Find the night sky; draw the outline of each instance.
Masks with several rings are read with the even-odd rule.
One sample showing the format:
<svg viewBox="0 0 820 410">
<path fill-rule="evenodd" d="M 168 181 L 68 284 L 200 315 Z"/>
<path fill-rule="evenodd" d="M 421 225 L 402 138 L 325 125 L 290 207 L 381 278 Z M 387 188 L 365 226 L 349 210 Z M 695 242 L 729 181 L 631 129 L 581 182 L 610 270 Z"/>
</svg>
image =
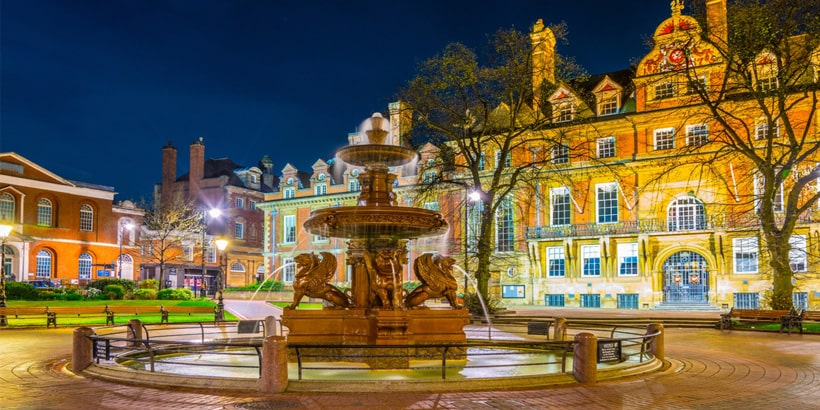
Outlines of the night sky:
<svg viewBox="0 0 820 410">
<path fill-rule="evenodd" d="M 567 21 L 570 45 L 559 45 L 558 52 L 574 57 L 592 75 L 626 68 L 648 52 L 645 40 L 670 13 L 669 0 L 587 1 L 408 0 L 404 1 L 149 0 L 0 0 L 0 152 L 14 151 L 64 178 L 114 187 L 119 193 L 115 200 L 148 198 L 161 175 L 161 149 L 170 139 L 179 150 L 178 175 L 187 172 L 188 145 L 203 136 L 207 158 L 228 157 L 240 165 L 255 166 L 264 153 L 272 157 L 277 175 L 288 162 L 305 171 L 318 159 L 329 159 L 363 120 L 376 111 L 385 112 L 399 88 L 411 78 L 419 62 L 435 55 L 448 43 L 457 41 L 478 48 L 496 29 L 513 27 L 526 32 L 539 17 L 547 24 Z"/>
</svg>

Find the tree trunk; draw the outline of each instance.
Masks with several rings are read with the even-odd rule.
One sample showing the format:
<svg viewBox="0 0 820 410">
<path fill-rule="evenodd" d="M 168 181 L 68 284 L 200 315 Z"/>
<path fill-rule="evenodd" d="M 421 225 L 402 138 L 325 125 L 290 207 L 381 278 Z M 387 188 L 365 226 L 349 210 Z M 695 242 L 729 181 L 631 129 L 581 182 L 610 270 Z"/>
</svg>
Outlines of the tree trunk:
<svg viewBox="0 0 820 410">
<path fill-rule="evenodd" d="M 771 299 L 771 308 L 777 310 L 789 310 L 793 308 L 793 302 L 792 297 L 793 293 L 792 272 L 790 265 L 789 250 L 788 242 L 784 247 L 782 243 L 776 243 L 768 246 L 770 258 L 769 264 L 772 270 L 772 279 L 773 285 Z"/>
</svg>

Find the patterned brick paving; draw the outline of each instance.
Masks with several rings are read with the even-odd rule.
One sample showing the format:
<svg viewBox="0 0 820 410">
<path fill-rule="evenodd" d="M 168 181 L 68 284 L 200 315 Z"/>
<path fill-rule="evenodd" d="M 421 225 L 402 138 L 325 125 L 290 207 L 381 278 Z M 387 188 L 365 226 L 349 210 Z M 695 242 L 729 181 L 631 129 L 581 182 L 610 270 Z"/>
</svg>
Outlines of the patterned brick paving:
<svg viewBox="0 0 820 410">
<path fill-rule="evenodd" d="M 671 366 L 658 373 L 591 385 L 573 385 L 534 390 L 435 393 L 317 394 L 295 394 L 267 395 L 223 392 L 168 390 L 114 384 L 75 376 L 61 370 L 71 352 L 72 329 L 0 330 L 0 408 L 7 409 L 228 409 L 549 409 L 557 408 L 608 409 L 789 409 L 793 410 L 817 408 L 820 395 L 820 335 L 792 335 L 737 331 L 727 332 L 705 329 L 667 329 L 666 353 Z"/>
</svg>

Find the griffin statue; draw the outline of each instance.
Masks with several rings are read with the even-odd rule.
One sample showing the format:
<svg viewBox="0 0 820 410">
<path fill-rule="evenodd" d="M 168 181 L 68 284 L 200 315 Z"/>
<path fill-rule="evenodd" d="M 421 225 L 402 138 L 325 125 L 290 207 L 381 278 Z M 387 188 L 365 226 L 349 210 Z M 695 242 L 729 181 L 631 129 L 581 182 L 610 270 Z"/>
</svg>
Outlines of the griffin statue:
<svg viewBox="0 0 820 410">
<path fill-rule="evenodd" d="M 320 261 L 318 256 L 311 252 L 297 255 L 294 259 L 298 269 L 293 283 L 294 295 L 293 301 L 287 309 L 295 309 L 298 305 L 304 296 L 323 299 L 331 303 L 335 309 L 346 308 L 350 306 L 350 300 L 342 291 L 327 282 L 332 279 L 336 268 L 336 259 L 334 255 L 328 252 L 321 252 L 322 257 Z"/>
</svg>

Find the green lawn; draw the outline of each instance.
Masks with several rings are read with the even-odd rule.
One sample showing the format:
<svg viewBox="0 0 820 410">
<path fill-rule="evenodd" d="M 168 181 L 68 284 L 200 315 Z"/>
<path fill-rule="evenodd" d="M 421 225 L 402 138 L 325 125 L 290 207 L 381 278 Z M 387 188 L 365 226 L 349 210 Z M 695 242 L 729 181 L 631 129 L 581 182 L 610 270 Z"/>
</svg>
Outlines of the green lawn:
<svg viewBox="0 0 820 410">
<path fill-rule="evenodd" d="M 322 303 L 301 303 L 297 306 L 297 310 L 322 310 Z M 269 302 L 276 306 L 284 308 L 290 306 L 291 302 Z"/>
<path fill-rule="evenodd" d="M 115 325 L 127 324 L 130 319 L 138 319 L 147 324 L 159 324 L 161 320 L 159 309 L 160 304 L 166 307 L 175 306 L 216 306 L 216 302 L 206 299 L 188 301 L 172 300 L 102 300 L 80 301 L 60 301 L 56 300 L 42 301 L 23 301 L 15 300 L 7 301 L 7 307 L 37 307 L 41 306 L 56 307 L 75 307 L 98 306 L 103 307 L 107 305 L 111 307 L 120 306 L 133 306 L 156 307 L 156 313 L 141 313 L 137 315 L 116 314 L 115 319 Z M 57 317 L 58 326 L 79 326 L 83 325 L 96 326 L 104 326 L 106 322 L 105 316 L 78 317 L 64 314 Z M 206 322 L 213 322 L 214 315 L 210 313 L 192 314 L 171 314 L 169 316 L 169 323 Z M 16 318 L 12 316 L 7 316 L 9 327 L 42 326 L 46 325 L 46 318 Z M 234 322 L 238 319 L 226 311 L 225 320 Z"/>
<path fill-rule="evenodd" d="M 752 324 L 745 322 L 735 322 L 733 324 L 733 329 L 750 329 L 770 331 L 780 331 L 780 323 L 762 323 Z M 804 333 L 820 333 L 820 323 L 810 322 L 805 322 L 803 325 Z M 800 332 L 797 330 L 792 328 L 792 332 Z M 785 328 L 783 332 L 787 331 Z"/>
</svg>

